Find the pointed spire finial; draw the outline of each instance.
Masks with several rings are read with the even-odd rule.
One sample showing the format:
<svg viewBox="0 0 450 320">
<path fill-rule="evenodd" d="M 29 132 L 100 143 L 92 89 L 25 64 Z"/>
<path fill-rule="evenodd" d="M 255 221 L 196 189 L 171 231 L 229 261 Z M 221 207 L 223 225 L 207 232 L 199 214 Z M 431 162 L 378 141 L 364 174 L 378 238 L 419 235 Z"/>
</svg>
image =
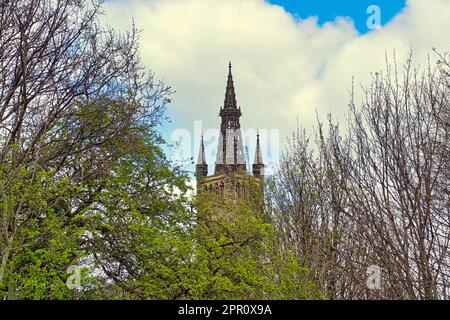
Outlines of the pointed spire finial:
<svg viewBox="0 0 450 320">
<path fill-rule="evenodd" d="M 262 153 L 261 150 L 260 145 L 260 141 L 259 128 L 257 131 L 257 135 L 256 148 L 255 153 L 254 164 L 262 165 L 263 163 Z"/>
<path fill-rule="evenodd" d="M 228 68 L 229 68 L 227 84 L 225 96 L 224 107 L 224 109 L 231 108 L 237 109 L 237 105 L 235 92 L 233 78 L 231 61 L 229 61 L 229 63 Z"/>
<path fill-rule="evenodd" d="M 200 165 L 206 164 L 206 160 L 205 153 L 203 137 L 203 128 L 202 130 L 200 146 L 199 154 L 197 162 L 197 164 L 202 164 Z"/>
</svg>

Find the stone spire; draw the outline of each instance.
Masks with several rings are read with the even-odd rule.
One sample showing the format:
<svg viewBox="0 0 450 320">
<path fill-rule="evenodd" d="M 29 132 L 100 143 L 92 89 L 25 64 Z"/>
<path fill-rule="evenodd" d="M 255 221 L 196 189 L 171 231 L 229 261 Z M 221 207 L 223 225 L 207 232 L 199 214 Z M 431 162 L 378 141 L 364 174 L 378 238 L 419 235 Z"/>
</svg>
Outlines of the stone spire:
<svg viewBox="0 0 450 320">
<path fill-rule="evenodd" d="M 199 153 L 198 157 L 197 164 L 206 164 L 206 160 L 205 156 L 204 147 L 203 135 L 202 133 L 201 139 Z"/>
<path fill-rule="evenodd" d="M 206 162 L 204 146 L 203 138 L 203 134 L 202 133 L 200 145 L 198 158 L 196 166 L 196 172 L 197 180 L 208 175 L 208 166 Z"/>
<path fill-rule="evenodd" d="M 263 162 L 263 159 L 260 145 L 259 132 L 257 134 L 257 138 L 255 154 L 254 162 L 253 167 L 253 175 L 256 176 L 263 176 L 264 174 L 264 168 L 265 166 Z"/>
<path fill-rule="evenodd" d="M 225 199 L 249 199 L 254 196 L 253 187 L 255 185 L 255 191 L 262 195 L 259 199 L 261 210 L 264 205 L 264 170 L 265 166 L 263 160 L 258 132 L 256 139 L 256 148 L 254 161 L 252 169 L 253 174 L 250 178 L 247 166 L 250 160 L 245 152 L 245 148 L 241 130 L 240 118 L 242 114 L 237 101 L 232 71 L 231 61 L 228 65 L 228 74 L 226 83 L 225 98 L 219 112 L 220 119 L 219 141 L 218 139 L 214 174 L 208 176 L 208 166 L 206 162 L 203 134 L 201 138 L 198 159 L 196 165 L 195 173 L 197 180 L 197 191 L 202 192 L 213 193 L 221 196 Z M 221 210 L 218 210 L 222 216 Z"/>
<path fill-rule="evenodd" d="M 228 76 L 224 102 L 224 105 L 220 109 L 221 124 L 216 159 L 215 174 L 228 173 L 245 170 L 245 163 L 244 148 L 240 128 L 240 122 L 241 110 L 237 106 L 236 96 L 234 86 L 231 62 L 228 64 Z"/>
<path fill-rule="evenodd" d="M 235 92 L 233 78 L 232 73 L 232 69 L 231 60 L 228 67 L 229 69 L 228 73 L 228 77 L 226 89 L 224 104 L 224 108 L 226 109 L 230 108 L 237 109 L 237 104 Z"/>
</svg>

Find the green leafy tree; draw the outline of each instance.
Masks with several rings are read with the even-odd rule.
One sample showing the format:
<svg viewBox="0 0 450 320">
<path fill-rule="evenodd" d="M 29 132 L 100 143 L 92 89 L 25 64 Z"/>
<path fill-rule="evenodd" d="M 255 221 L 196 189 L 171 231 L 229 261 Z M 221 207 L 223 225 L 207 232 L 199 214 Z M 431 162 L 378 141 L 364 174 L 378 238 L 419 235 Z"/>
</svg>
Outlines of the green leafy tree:
<svg viewBox="0 0 450 320">
<path fill-rule="evenodd" d="M 70 298 L 71 294 L 66 285 L 67 276 L 66 271 L 67 267 L 75 262 L 80 254 L 78 243 L 79 236 L 84 232 L 84 228 L 77 225 L 76 219 L 67 219 L 70 211 L 67 201 L 76 190 L 75 186 L 71 185 L 67 179 L 53 181 L 50 174 L 42 168 L 24 166 L 5 173 L 5 167 L 1 168 L 0 181 L 0 187 L 3 191 L 0 201 L 3 217 L 2 222 L 11 220 L 11 224 L 2 224 L 3 235 L 9 234 L 8 242 L 2 248 L 2 270 L 0 286 L 0 296 L 6 296 L 10 299 L 30 298 L 35 299 L 51 298 L 58 299 Z M 22 217 L 26 211 L 26 220 Z"/>
<path fill-rule="evenodd" d="M 287 247 L 280 246 L 276 232 L 262 208 L 262 197 L 260 185 L 252 184 L 249 178 L 250 196 L 246 199 L 237 199 L 228 196 L 222 197 L 216 194 L 200 193 L 196 200 L 196 223 L 194 232 L 196 241 L 195 262 L 199 277 L 194 286 L 190 288 L 188 297 L 200 299 L 297 299 L 320 298 L 314 284 L 306 279 L 307 270 L 301 267 L 291 249 Z"/>
<path fill-rule="evenodd" d="M 120 177 L 126 174 L 126 163 L 145 155 L 153 167 L 140 167 L 141 173 L 148 169 L 149 192 L 154 198 L 154 210 L 162 216 L 174 201 L 168 197 L 177 186 L 181 186 L 179 176 L 162 158 L 161 147 L 164 143 L 155 130 L 165 119 L 164 112 L 171 89 L 142 70 L 137 51 L 137 33 L 133 28 L 130 33 L 120 34 L 99 24 L 98 17 L 101 11 L 101 1 L 83 1 L 22 0 L 0 2 L 0 28 L 5 36 L 0 43 L 0 255 L 0 291 L 2 296 L 11 299 L 27 298 L 44 299 L 78 298 L 101 288 L 102 282 L 97 279 L 97 270 L 83 273 L 82 290 L 70 290 L 64 285 L 69 275 L 66 271 L 69 265 L 88 266 L 94 257 L 93 250 L 102 248 L 98 235 L 107 232 L 107 219 L 97 211 L 113 203 L 105 201 L 107 196 L 121 198 L 131 203 L 140 197 L 129 182 L 127 188 L 120 184 Z M 135 170 L 129 173 L 128 181 L 139 183 L 143 181 L 131 175 L 139 172 Z M 121 211 L 121 207 L 113 208 L 108 216 Z"/>
</svg>

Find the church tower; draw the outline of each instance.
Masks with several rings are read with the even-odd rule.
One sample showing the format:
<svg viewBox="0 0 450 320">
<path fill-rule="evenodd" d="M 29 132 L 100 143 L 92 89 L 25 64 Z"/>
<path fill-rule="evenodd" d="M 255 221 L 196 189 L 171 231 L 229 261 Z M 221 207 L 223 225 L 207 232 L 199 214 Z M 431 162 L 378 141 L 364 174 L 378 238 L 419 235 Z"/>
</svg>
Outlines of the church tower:
<svg viewBox="0 0 450 320">
<path fill-rule="evenodd" d="M 219 114 L 221 121 L 214 172 L 212 176 L 208 176 L 208 167 L 205 156 L 204 150 L 203 135 L 201 139 L 198 160 L 196 166 L 197 190 L 202 190 L 219 193 L 223 196 L 226 194 L 234 196 L 238 198 L 246 197 L 246 191 L 245 176 L 248 176 L 246 165 L 243 142 L 240 123 L 241 110 L 237 103 L 232 72 L 231 61 L 228 67 L 228 75 L 224 103 L 220 110 Z M 256 138 L 256 148 L 252 174 L 256 182 L 262 186 L 264 171 L 264 167 L 258 134 Z"/>
</svg>

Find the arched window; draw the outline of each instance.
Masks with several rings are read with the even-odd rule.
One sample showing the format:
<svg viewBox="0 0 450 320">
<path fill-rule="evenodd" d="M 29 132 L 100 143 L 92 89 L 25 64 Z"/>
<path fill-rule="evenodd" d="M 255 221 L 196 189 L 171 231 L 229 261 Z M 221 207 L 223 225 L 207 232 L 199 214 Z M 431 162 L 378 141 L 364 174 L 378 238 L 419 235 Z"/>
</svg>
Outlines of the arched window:
<svg viewBox="0 0 450 320">
<path fill-rule="evenodd" d="M 236 186 L 236 192 L 237 198 L 240 198 L 241 196 L 241 187 L 239 183 L 237 183 Z"/>
</svg>

